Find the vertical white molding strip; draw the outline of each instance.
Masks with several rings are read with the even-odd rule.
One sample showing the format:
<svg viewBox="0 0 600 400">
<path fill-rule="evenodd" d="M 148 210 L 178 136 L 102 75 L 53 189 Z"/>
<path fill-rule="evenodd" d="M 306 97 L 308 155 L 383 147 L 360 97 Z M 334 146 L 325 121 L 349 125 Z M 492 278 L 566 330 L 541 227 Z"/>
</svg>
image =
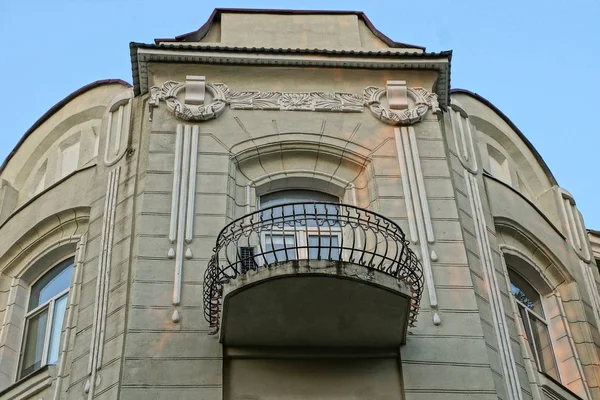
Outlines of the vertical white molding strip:
<svg viewBox="0 0 600 400">
<path fill-rule="evenodd" d="M 401 175 L 403 190 L 407 211 L 407 215 L 411 240 L 414 244 L 418 244 L 418 237 L 416 229 L 415 215 L 411 195 L 406 162 L 402 149 L 402 142 L 400 128 L 394 128 L 395 139 L 397 152 Z"/>
<path fill-rule="evenodd" d="M 124 113 L 124 106 L 120 105 L 118 109 L 116 134 L 114 146 L 114 153 L 115 157 L 119 153 L 121 144 L 122 132 Z"/>
<path fill-rule="evenodd" d="M 195 201 L 197 166 L 198 147 L 199 135 L 199 127 L 195 124 L 192 128 L 189 175 L 189 184 L 187 198 L 186 230 L 185 239 L 187 243 L 191 243 L 193 238 L 194 216 Z"/>
<path fill-rule="evenodd" d="M 498 350 L 507 387 L 508 396 L 510 400 L 523 400 L 514 356 L 510 342 L 510 336 L 506 322 L 501 296 L 493 260 L 481 197 L 476 177 L 478 173 L 478 168 L 473 137 L 469 119 L 464 117 L 458 112 L 450 108 L 449 113 L 456 153 L 463 167 L 465 181 L 467 188 L 467 196 L 469 201 L 486 288 L 489 295 L 494 328 L 498 345 Z M 459 145 L 459 135 L 462 143 Z"/>
<path fill-rule="evenodd" d="M 179 199 L 178 215 L 177 222 L 177 232 L 175 256 L 175 269 L 174 278 L 173 301 L 173 305 L 177 307 L 180 303 L 181 297 L 182 269 L 183 265 L 184 249 L 185 219 L 188 181 L 189 177 L 190 146 L 191 132 L 191 126 L 187 125 L 184 128 L 183 149 L 183 153 Z"/>
<path fill-rule="evenodd" d="M 465 135 L 463 122 L 463 118 L 462 118 L 459 113 L 458 123 L 459 131 L 461 139 L 463 150 L 463 156 L 468 163 L 469 160 L 469 152 L 467 148 L 466 138 Z M 468 120 L 465 119 L 465 123 L 469 124 L 468 123 Z"/>
<path fill-rule="evenodd" d="M 190 247 L 185 248 L 186 243 L 190 244 L 193 240 L 194 226 L 198 147 L 199 143 L 199 126 L 177 124 L 176 134 L 173 178 L 170 221 L 169 230 L 169 242 L 176 245 L 170 248 L 167 255 L 171 259 L 175 259 L 174 278 L 172 298 L 174 309 L 171 320 L 176 323 L 180 321 L 180 314 L 177 308 L 181 302 L 182 279 L 184 259 L 191 259 L 193 255 Z"/>
<path fill-rule="evenodd" d="M 469 196 L 469 200 L 473 216 L 473 220 L 482 266 L 486 288 L 489 294 L 490 304 L 492 311 L 493 322 L 498 344 L 498 350 L 510 399 L 522 400 L 522 395 L 515 362 L 510 343 L 510 336 L 505 318 L 504 311 L 493 262 L 485 218 L 482 205 L 481 198 L 476 179 L 473 175 L 465 174 Z"/>
<path fill-rule="evenodd" d="M 111 162 L 109 158 L 110 146 L 112 135 L 112 112 L 109 111 L 108 116 L 106 134 L 106 142 L 104 146 L 105 147 L 104 158 L 104 163 L 107 164 Z"/>
<path fill-rule="evenodd" d="M 111 204 L 109 220 L 108 242 L 107 249 L 107 253 L 105 262 L 104 279 L 105 280 L 103 297 L 102 316 L 98 352 L 97 369 L 101 369 L 102 363 L 106 326 L 106 321 L 108 309 L 108 301 L 110 289 L 110 276 L 111 268 L 112 252 L 114 237 L 114 232 L 116 212 L 118 187 L 120 174 L 120 167 L 116 167 L 113 182 L 113 187 L 111 195 Z"/>
<path fill-rule="evenodd" d="M 103 278 L 102 280 L 105 254 L 105 244 L 107 237 L 108 219 L 110 200 L 111 196 L 110 195 L 114 171 L 113 169 L 109 174 L 103 214 L 100 242 L 100 253 L 98 259 L 98 263 L 96 279 L 96 289 L 93 315 L 92 338 L 90 348 L 90 356 L 88 364 L 88 374 L 92 373 L 96 346 L 100 311 L 100 297 L 101 297 Z"/>
<path fill-rule="evenodd" d="M 420 259 L 423 265 L 423 270 L 428 291 L 430 306 L 434 312 L 432 317 L 434 325 L 441 325 L 441 319 L 438 312 L 438 303 L 431 261 L 438 259 L 434 251 L 430 255 L 428 243 L 432 243 L 434 240 L 420 161 L 414 128 L 401 127 L 399 131 L 395 128 L 396 142 L 403 181 L 407 210 L 407 214 L 414 216 L 416 224 L 416 231 L 414 243 L 419 243 L 421 252 Z"/>
<path fill-rule="evenodd" d="M 593 261 L 593 257 L 590 251 L 587 235 L 584 226 L 581 215 L 577 209 L 572 196 L 564 189 L 557 187 L 556 194 L 564 227 L 567 233 L 570 244 L 577 254 L 580 259 L 580 266 L 585 283 L 586 290 L 590 298 L 597 326 L 600 326 L 600 295 L 591 268 L 595 267 Z"/>
<path fill-rule="evenodd" d="M 120 171 L 121 166 L 110 171 L 105 199 L 102 230 L 101 233 L 101 247 L 98 264 L 95 301 L 94 306 L 94 317 L 92 331 L 92 338 L 90 350 L 90 356 L 88 364 L 88 372 L 91 376 L 86 383 L 84 391 L 88 394 L 88 399 L 92 399 L 96 382 L 97 371 L 101 369 L 104 346 L 108 301 L 110 289 L 110 270 L 114 233 L 117 199 Z"/>
<path fill-rule="evenodd" d="M 176 239 L 177 219 L 177 209 L 179 202 L 180 182 L 182 150 L 183 125 L 177 124 L 174 161 L 172 193 L 171 210 L 171 214 L 169 232 L 169 241 L 174 244 Z"/>
<path fill-rule="evenodd" d="M 58 370 L 56 378 L 53 400 L 59 400 L 62 388 L 62 383 L 64 376 L 68 346 L 72 331 L 74 327 L 72 327 L 74 310 L 76 304 L 77 293 L 79 289 L 81 277 L 87 241 L 87 233 L 85 233 L 81 236 L 77 245 L 72 284 L 69 293 L 69 303 L 66 317 L 65 330 L 63 334 L 58 365 Z"/>
<path fill-rule="evenodd" d="M 477 173 L 478 168 L 476 155 L 474 143 L 473 134 L 471 128 L 471 124 L 469 119 L 468 118 L 466 119 L 467 133 L 469 143 L 469 147 L 471 152 L 473 163 L 473 167 L 474 173 Z"/>
<path fill-rule="evenodd" d="M 532 357 L 528 357 L 524 358 L 525 368 L 529 379 L 529 383 L 532 390 L 532 396 L 534 400 L 543 400 L 539 385 L 537 367 Z M 519 336 L 519 343 L 522 349 L 530 354 L 529 349 L 529 344 L 527 340 L 527 335 L 519 312 L 515 302 L 511 300 L 511 308 Z M 510 287 L 510 281 L 508 275 L 506 274 L 507 268 L 504 256 L 504 249 L 509 248 L 509 246 L 504 245 L 500 245 L 502 267 L 505 274 L 505 279 L 504 283 L 506 287 Z"/>
<path fill-rule="evenodd" d="M 413 126 L 408 127 L 409 138 L 411 145 L 412 155 L 415 166 L 416 179 L 419 198 L 423 212 L 423 216 L 427 237 L 427 241 L 432 244 L 435 240 L 432 226 L 429 208 L 427 200 L 423 175 L 418 151 L 416 135 Z"/>
</svg>

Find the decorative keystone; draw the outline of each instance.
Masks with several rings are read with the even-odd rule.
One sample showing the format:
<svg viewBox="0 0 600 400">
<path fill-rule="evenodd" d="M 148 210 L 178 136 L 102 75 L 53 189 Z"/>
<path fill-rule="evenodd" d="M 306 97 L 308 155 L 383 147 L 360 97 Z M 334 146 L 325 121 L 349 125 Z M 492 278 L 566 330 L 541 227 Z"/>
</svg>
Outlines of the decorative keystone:
<svg viewBox="0 0 600 400">
<path fill-rule="evenodd" d="M 402 80 L 391 80 L 387 82 L 387 97 L 390 109 L 403 110 L 408 108 L 408 94 L 407 90 L 406 81 Z"/>
<path fill-rule="evenodd" d="M 205 76 L 186 75 L 185 94 L 185 103 L 192 105 L 200 105 L 204 104 L 205 97 L 206 83 Z"/>
</svg>

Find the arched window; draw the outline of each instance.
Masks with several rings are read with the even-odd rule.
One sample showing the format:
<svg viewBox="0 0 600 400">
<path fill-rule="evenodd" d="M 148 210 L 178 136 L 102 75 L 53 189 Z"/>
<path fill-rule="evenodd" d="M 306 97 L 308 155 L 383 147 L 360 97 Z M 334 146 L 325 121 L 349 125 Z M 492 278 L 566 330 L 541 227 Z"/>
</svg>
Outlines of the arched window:
<svg viewBox="0 0 600 400">
<path fill-rule="evenodd" d="M 38 279 L 31 287 L 26 317 L 24 340 L 21 347 L 21 358 L 19 372 L 19 377 L 23 377 L 48 364 L 55 364 L 58 360 L 61 335 L 73 269 L 74 259 L 69 258 L 58 264 Z"/>
<path fill-rule="evenodd" d="M 545 318 L 540 295 L 527 280 L 510 269 L 508 271 L 510 282 L 511 290 L 516 301 L 535 363 L 540 371 L 548 375 L 554 379 L 560 381 L 556 362 L 553 350 L 547 322 Z"/>
<path fill-rule="evenodd" d="M 263 224 L 271 228 L 263 229 L 261 243 L 265 263 L 270 263 L 300 259 L 331 259 L 336 260 L 340 258 L 340 252 L 341 230 L 338 222 L 339 208 L 333 204 L 327 203 L 339 203 L 339 198 L 322 192 L 311 190 L 284 190 L 262 195 L 260 199 L 261 219 Z"/>
</svg>

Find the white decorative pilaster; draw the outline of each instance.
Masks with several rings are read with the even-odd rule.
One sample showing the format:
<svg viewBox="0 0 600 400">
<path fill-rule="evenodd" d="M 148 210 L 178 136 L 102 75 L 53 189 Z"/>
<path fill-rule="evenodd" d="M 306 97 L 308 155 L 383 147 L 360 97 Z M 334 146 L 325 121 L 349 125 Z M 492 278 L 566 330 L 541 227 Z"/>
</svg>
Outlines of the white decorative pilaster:
<svg viewBox="0 0 600 400">
<path fill-rule="evenodd" d="M 422 171 L 415 132 L 413 127 L 402 127 L 394 129 L 398 158 L 401 172 L 402 182 L 405 197 L 411 242 L 420 245 L 420 258 L 418 252 L 417 255 L 423 265 L 423 270 L 428 291 L 430 305 L 433 311 L 433 322 L 436 326 L 441 324 L 441 319 L 438 310 L 438 303 L 431 261 L 438 261 L 438 256 L 433 250 L 429 251 L 429 245 L 435 242 L 430 214 Z"/>
<path fill-rule="evenodd" d="M 92 336 L 88 366 L 88 373 L 90 377 L 86 383 L 85 387 L 85 391 L 88 395 L 88 399 L 93 399 L 94 389 L 97 384 L 97 373 L 102 367 L 102 358 L 103 356 L 110 281 L 113 242 L 119 180 L 121 167 L 117 167 L 110 171 L 108 181 L 103 214 L 101 236 L 101 246 L 97 271 L 96 292 L 93 317 Z"/>
<path fill-rule="evenodd" d="M 195 126 L 178 124 L 176 134 L 171 210 L 169 233 L 169 241 L 176 246 L 170 248 L 167 255 L 171 259 L 175 259 L 174 280 L 172 303 L 175 308 L 171 318 L 176 324 L 180 319 L 180 312 L 176 307 L 180 305 L 181 299 L 182 276 L 184 259 L 190 259 L 194 257 L 191 248 L 184 246 L 191 243 L 193 239 L 197 157 L 199 136 L 199 127 Z"/>
<path fill-rule="evenodd" d="M 493 259 L 481 197 L 477 180 L 479 169 L 477 163 L 473 135 L 474 130 L 467 116 L 450 107 L 448 111 L 450 118 L 456 153 L 464 169 L 464 175 L 471 212 L 486 288 L 488 294 L 494 328 L 497 340 L 499 354 L 507 388 L 508 398 L 512 400 L 523 400 L 516 364 L 510 341 L 510 334 L 508 328 L 499 285 Z"/>
</svg>

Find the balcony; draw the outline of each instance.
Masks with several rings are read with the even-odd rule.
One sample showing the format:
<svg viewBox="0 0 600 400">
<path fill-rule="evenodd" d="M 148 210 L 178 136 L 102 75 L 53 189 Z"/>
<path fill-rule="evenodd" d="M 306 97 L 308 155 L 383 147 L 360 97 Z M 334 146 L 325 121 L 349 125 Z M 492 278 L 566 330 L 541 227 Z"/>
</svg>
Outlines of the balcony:
<svg viewBox="0 0 600 400">
<path fill-rule="evenodd" d="M 403 231 L 394 222 L 374 212 L 341 203 L 307 202 L 272 206 L 239 218 L 225 227 L 218 236 L 213 256 L 205 273 L 204 300 L 205 318 L 224 344 L 231 346 L 300 346 L 377 347 L 396 346 L 404 343 L 408 326 L 413 326 L 416 321 L 423 285 L 422 268 L 414 253 L 409 249 Z"/>
</svg>

